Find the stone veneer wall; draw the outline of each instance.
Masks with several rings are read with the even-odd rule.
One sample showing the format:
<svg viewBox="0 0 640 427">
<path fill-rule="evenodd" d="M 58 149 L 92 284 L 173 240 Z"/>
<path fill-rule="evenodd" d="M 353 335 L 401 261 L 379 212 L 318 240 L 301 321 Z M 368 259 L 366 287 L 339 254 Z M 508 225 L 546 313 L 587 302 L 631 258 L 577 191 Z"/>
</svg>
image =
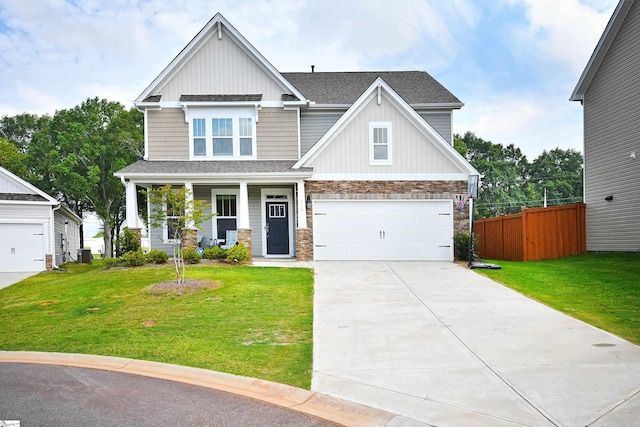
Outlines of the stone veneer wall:
<svg viewBox="0 0 640 427">
<path fill-rule="evenodd" d="M 252 230 L 250 229 L 238 229 L 238 243 L 241 243 L 245 245 L 248 249 L 251 256 L 252 252 Z"/>
<path fill-rule="evenodd" d="M 193 249 L 197 248 L 198 244 L 197 243 L 197 229 L 184 229 L 183 236 L 183 240 L 182 244 L 183 248 L 193 248 Z"/>
<path fill-rule="evenodd" d="M 310 228 L 296 228 L 296 259 L 302 261 L 307 261 L 312 260 L 313 254 L 312 233 Z"/>
<path fill-rule="evenodd" d="M 467 181 L 305 181 L 305 193 L 311 196 L 312 200 L 350 199 L 355 200 L 407 200 L 452 199 L 452 194 L 467 192 Z M 454 209 L 454 233 L 470 231 L 468 203 L 464 210 Z M 309 259 L 312 258 L 313 250 L 312 231 L 313 223 L 312 208 L 306 208 L 307 222 L 309 228 L 308 237 Z M 296 251 L 300 251 L 299 243 Z"/>
</svg>

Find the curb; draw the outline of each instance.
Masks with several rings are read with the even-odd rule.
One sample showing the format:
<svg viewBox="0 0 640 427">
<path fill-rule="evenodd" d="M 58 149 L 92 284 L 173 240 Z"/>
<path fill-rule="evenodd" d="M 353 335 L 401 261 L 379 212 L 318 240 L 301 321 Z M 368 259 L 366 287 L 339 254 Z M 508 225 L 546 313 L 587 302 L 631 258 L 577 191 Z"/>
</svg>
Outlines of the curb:
<svg viewBox="0 0 640 427">
<path fill-rule="evenodd" d="M 333 397 L 328 395 L 273 382 L 208 370 L 126 358 L 78 354 L 18 351 L 0 351 L 0 363 L 25 363 L 55 365 L 94 369 L 137 375 L 183 383 L 227 392 L 261 401 L 337 423 L 348 427 L 384 426 L 396 416 L 388 412 Z"/>
</svg>

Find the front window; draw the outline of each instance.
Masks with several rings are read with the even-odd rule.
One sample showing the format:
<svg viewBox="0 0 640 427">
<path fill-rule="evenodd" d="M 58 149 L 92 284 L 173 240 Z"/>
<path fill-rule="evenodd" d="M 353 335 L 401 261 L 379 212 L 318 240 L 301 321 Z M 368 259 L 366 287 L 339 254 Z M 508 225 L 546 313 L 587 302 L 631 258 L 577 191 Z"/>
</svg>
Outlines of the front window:
<svg viewBox="0 0 640 427">
<path fill-rule="evenodd" d="M 219 241 L 223 240 L 226 241 L 226 235 L 228 230 L 237 230 L 237 194 L 231 194 L 227 193 L 219 193 L 214 195 L 216 214 L 213 219 L 214 223 L 214 236 Z"/>
<path fill-rule="evenodd" d="M 208 108 L 194 108 L 189 110 L 190 122 L 191 157 L 195 159 L 255 159 L 256 144 L 255 137 L 255 110 L 244 108 L 228 108 L 224 109 Z"/>
<path fill-rule="evenodd" d="M 181 225 L 181 217 L 183 217 L 184 213 L 179 207 L 167 201 L 165 205 L 166 218 L 165 233 L 165 241 L 173 241 L 178 239 Z"/>
</svg>

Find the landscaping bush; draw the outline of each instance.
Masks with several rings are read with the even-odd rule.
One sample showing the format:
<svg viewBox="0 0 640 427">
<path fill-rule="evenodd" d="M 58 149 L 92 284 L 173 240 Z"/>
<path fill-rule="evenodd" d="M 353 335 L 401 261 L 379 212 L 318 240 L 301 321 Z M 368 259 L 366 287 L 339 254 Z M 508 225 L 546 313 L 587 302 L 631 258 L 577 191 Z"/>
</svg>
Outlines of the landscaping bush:
<svg viewBox="0 0 640 427">
<path fill-rule="evenodd" d="M 184 249 L 183 250 L 183 258 L 185 263 L 190 264 L 195 264 L 200 263 L 202 259 L 202 255 L 197 252 L 195 248 L 186 248 Z"/>
<path fill-rule="evenodd" d="M 454 252 L 456 260 L 463 261 L 469 261 L 469 251 L 470 233 L 466 232 L 460 232 L 454 234 Z M 474 235 L 474 247 L 478 247 L 478 235 Z"/>
<path fill-rule="evenodd" d="M 116 250 L 116 256 L 119 257 L 123 256 L 126 252 L 137 251 L 140 247 L 136 234 L 129 230 L 126 226 L 118 236 L 117 236 L 115 244 Z"/>
<path fill-rule="evenodd" d="M 226 251 L 227 256 L 226 257 L 227 260 L 233 262 L 246 262 L 251 259 L 251 255 L 248 249 L 244 244 L 240 243 L 233 246 Z"/>
<path fill-rule="evenodd" d="M 226 259 L 227 255 L 226 250 L 220 247 L 216 246 L 212 247 L 214 248 L 206 248 L 204 251 L 204 258 L 209 259 L 222 260 Z"/>
<path fill-rule="evenodd" d="M 116 258 L 108 257 L 102 259 L 103 267 L 103 268 L 107 269 L 116 267 L 120 264 L 120 259 Z"/>
<path fill-rule="evenodd" d="M 146 261 L 146 257 L 141 249 L 127 252 L 122 256 L 122 261 L 125 266 L 130 267 L 135 267 L 144 265 Z"/>
<path fill-rule="evenodd" d="M 156 264 L 165 264 L 167 261 L 169 257 L 166 252 L 159 250 L 151 250 L 147 255 L 147 261 Z"/>
</svg>

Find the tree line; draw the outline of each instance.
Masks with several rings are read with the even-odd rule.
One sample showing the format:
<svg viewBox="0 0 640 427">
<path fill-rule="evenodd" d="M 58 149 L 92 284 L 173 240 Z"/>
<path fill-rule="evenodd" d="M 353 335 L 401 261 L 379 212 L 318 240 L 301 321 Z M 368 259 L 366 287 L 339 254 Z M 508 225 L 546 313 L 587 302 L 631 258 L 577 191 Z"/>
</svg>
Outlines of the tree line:
<svg viewBox="0 0 640 427">
<path fill-rule="evenodd" d="M 575 150 L 558 148 L 546 150 L 531 162 L 522 154 L 521 150 L 512 144 L 505 146 L 481 139 L 472 132 L 467 132 L 463 135 L 454 134 L 454 146 L 480 173 L 482 177 L 477 201 L 474 205 L 476 209 L 475 214 L 480 217 L 492 217 L 502 214 L 510 214 L 520 212 L 522 207 L 542 207 L 546 196 L 547 207 L 583 201 L 583 158 L 581 153 Z"/>
<path fill-rule="evenodd" d="M 144 154 L 143 114 L 134 108 L 126 109 L 122 104 L 91 97 L 74 108 L 57 111 L 53 116 L 24 113 L 13 116 L 5 116 L 0 119 L 0 165 L 34 185 L 66 205 L 82 218 L 86 213 L 93 212 L 100 218 L 104 230 L 105 256 L 112 256 L 114 237 L 118 235 L 125 218 L 125 188 L 113 173 L 134 162 Z M 522 206 L 533 207 L 542 206 L 545 193 L 548 206 L 582 201 L 582 155 L 578 151 L 557 148 L 543 153 L 531 162 L 512 144 L 505 146 L 482 139 L 470 131 L 462 135 L 454 135 L 454 147 L 483 175 L 476 206 L 476 215 L 486 217 L 519 212 Z"/>
<path fill-rule="evenodd" d="M 103 224 L 105 256 L 112 256 L 114 236 L 117 236 L 125 218 L 125 188 L 118 178 L 113 176 L 114 172 L 132 163 L 143 154 L 143 114 L 135 109 L 126 109 L 122 104 L 97 98 L 90 98 L 73 108 L 56 111 L 53 116 L 23 113 L 15 116 L 4 116 L 0 121 L 0 165 L 65 204 L 82 219 L 86 213 L 94 212 Z M 81 227 L 81 243 L 85 242 Z"/>
</svg>

